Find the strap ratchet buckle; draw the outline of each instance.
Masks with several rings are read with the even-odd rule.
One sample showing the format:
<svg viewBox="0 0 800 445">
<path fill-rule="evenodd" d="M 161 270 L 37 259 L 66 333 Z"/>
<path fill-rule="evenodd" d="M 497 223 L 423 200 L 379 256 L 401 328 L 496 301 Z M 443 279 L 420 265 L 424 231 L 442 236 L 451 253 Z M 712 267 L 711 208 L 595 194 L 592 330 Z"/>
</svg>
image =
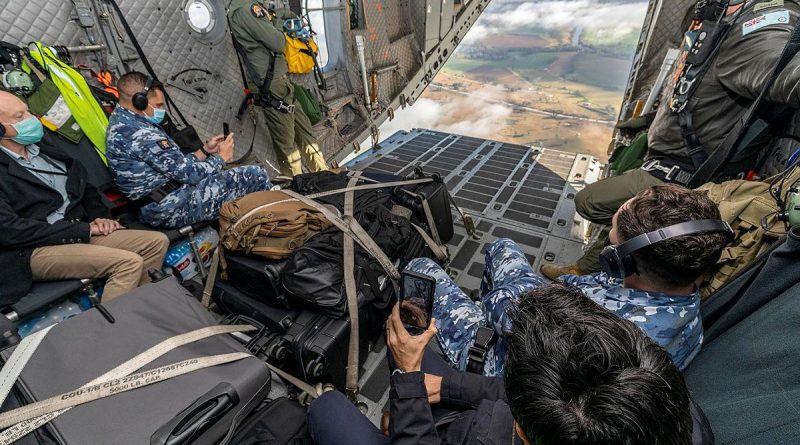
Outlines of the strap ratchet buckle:
<svg viewBox="0 0 800 445">
<path fill-rule="evenodd" d="M 469 349 L 468 353 L 467 370 L 469 372 L 477 374 L 483 374 L 483 370 L 488 352 L 495 339 L 495 333 L 494 329 L 481 326 L 477 330 L 473 344 Z"/>
</svg>

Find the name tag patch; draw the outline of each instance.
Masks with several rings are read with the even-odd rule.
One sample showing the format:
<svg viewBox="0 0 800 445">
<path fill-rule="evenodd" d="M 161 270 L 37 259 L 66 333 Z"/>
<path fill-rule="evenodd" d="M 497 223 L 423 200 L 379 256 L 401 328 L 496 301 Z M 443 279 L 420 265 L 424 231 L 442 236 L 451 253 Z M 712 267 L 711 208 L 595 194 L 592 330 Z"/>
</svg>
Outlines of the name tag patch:
<svg viewBox="0 0 800 445">
<path fill-rule="evenodd" d="M 753 11 L 756 12 L 766 9 L 776 7 L 784 7 L 784 0 L 773 0 L 771 1 L 766 1 L 759 3 L 754 6 Z"/>
<path fill-rule="evenodd" d="M 768 26 L 782 24 L 788 24 L 790 20 L 790 16 L 789 11 L 783 10 L 762 15 L 745 22 L 742 26 L 742 35 L 744 36 Z"/>
</svg>

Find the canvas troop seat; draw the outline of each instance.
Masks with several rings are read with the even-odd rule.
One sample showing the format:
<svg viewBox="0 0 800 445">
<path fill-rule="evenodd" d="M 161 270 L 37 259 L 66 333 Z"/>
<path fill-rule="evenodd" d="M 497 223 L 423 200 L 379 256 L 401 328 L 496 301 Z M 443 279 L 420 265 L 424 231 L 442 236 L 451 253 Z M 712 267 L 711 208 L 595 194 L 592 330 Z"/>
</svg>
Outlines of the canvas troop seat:
<svg viewBox="0 0 800 445">
<path fill-rule="evenodd" d="M 800 227 L 795 227 L 783 241 L 709 299 L 704 306 L 705 337 L 703 349 L 685 373 L 685 377 L 694 398 L 708 417 L 715 434 L 717 444 L 800 444 Z"/>
</svg>

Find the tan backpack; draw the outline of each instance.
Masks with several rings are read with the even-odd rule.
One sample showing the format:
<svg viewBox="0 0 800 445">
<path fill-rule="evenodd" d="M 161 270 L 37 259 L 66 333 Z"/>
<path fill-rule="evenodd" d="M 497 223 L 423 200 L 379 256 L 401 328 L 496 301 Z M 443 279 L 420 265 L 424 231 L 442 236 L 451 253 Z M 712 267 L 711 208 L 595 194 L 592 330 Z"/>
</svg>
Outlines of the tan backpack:
<svg viewBox="0 0 800 445">
<path fill-rule="evenodd" d="M 780 209 L 775 201 L 770 195 L 770 184 L 773 178 L 763 181 L 731 180 L 720 184 L 708 183 L 697 189 L 707 191 L 711 199 L 718 204 L 722 219 L 730 224 L 735 234 L 735 240 L 724 249 L 720 260 L 704 279 L 701 285 L 701 293 L 703 300 L 720 288 L 738 272 L 748 266 L 752 261 L 785 235 L 785 228 L 783 222 L 779 221 L 777 216 Z M 793 184 L 800 176 L 800 169 L 795 169 L 786 179 L 786 184 Z"/>
<path fill-rule="evenodd" d="M 301 246 L 312 236 L 332 226 L 321 212 L 295 199 L 280 191 L 263 191 L 249 194 L 241 198 L 225 203 L 220 210 L 220 243 L 228 252 L 237 252 L 255 255 L 271 259 L 284 259 Z"/>
</svg>

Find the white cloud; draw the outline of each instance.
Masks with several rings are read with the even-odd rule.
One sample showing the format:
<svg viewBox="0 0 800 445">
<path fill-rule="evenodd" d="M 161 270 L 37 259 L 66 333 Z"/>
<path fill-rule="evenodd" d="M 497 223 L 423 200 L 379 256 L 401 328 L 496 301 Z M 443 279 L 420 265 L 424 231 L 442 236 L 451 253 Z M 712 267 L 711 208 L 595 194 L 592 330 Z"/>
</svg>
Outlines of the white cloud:
<svg viewBox="0 0 800 445">
<path fill-rule="evenodd" d="M 411 106 L 396 112 L 394 120 L 385 122 L 380 129 L 382 139 L 389 136 L 400 130 L 409 130 L 413 128 L 425 128 L 482 138 L 489 138 L 496 137 L 499 129 L 507 127 L 506 120 L 513 112 L 512 107 L 492 101 L 498 98 L 499 87 L 487 86 L 467 96 L 452 95 L 454 99 L 444 103 L 439 102 L 426 98 L 420 98 Z"/>
<path fill-rule="evenodd" d="M 494 34 L 505 33 L 514 33 L 515 29 L 533 26 L 548 29 L 571 29 L 580 28 L 595 31 L 602 31 L 618 36 L 622 36 L 641 29 L 646 13 L 647 1 L 620 4 L 606 3 L 601 4 L 588 0 L 545 0 L 541 1 L 494 0 L 465 37 L 465 44 L 475 44 Z"/>
</svg>

